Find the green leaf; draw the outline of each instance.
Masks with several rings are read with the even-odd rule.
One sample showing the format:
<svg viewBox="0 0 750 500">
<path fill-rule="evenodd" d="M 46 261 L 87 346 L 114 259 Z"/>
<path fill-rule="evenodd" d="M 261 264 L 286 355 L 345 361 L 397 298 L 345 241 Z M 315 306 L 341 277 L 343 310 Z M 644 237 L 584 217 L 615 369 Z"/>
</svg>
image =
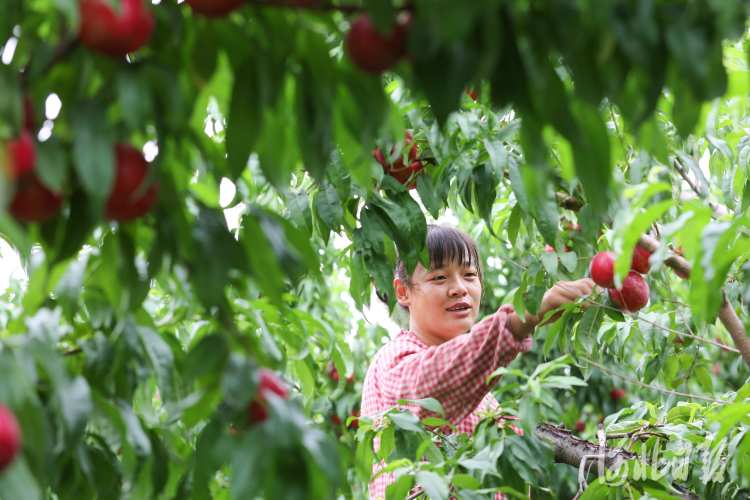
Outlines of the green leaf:
<svg viewBox="0 0 750 500">
<path fill-rule="evenodd" d="M 583 235 L 587 242 L 595 246 L 597 243 L 600 225 L 599 219 L 597 218 L 592 205 L 586 204 L 579 210 L 578 219 Z"/>
<path fill-rule="evenodd" d="M 581 100 L 574 100 L 571 106 L 571 111 L 579 127 L 581 139 L 580 143 L 572 142 L 573 150 L 578 178 L 595 214 L 606 215 L 609 202 L 609 184 L 612 177 L 612 171 L 613 165 L 610 158 L 609 138 L 605 124 L 596 108 Z"/>
<path fill-rule="evenodd" d="M 448 500 L 449 494 L 449 490 L 443 478 L 435 472 L 427 471 L 418 471 L 415 476 L 417 483 L 421 486 L 429 498 L 433 500 Z"/>
<path fill-rule="evenodd" d="M 314 201 L 316 210 L 327 227 L 332 231 L 338 233 L 341 231 L 341 227 L 344 223 L 342 205 L 335 188 L 331 183 L 324 181 L 314 196 Z"/>
<path fill-rule="evenodd" d="M 556 337 L 561 331 L 564 336 L 570 314 L 570 308 L 563 313 L 561 318 L 552 324 L 548 330 L 545 341 L 544 348 L 544 354 L 545 358 L 547 357 L 551 348 Z"/>
<path fill-rule="evenodd" d="M 560 261 L 569 273 L 573 273 L 578 265 L 578 257 L 575 251 L 569 251 L 558 255 L 560 260 Z"/>
<path fill-rule="evenodd" d="M 581 344 L 587 354 L 592 354 L 597 344 L 597 336 L 604 318 L 604 309 L 592 303 L 585 312 L 580 322 L 577 332 L 577 339 Z M 599 298 L 597 304 L 601 303 Z"/>
<path fill-rule="evenodd" d="M 502 141 L 496 139 L 492 141 L 488 138 L 484 138 L 483 144 L 490 158 L 490 161 L 496 175 L 503 176 L 504 171 L 508 166 L 508 153 Z"/>
<path fill-rule="evenodd" d="M 304 189 L 298 189 L 300 190 L 287 192 L 285 196 L 285 203 L 290 213 L 291 220 L 297 228 L 304 232 L 308 237 L 312 236 L 313 232 L 312 213 L 309 205 L 309 201 L 307 193 Z"/>
<path fill-rule="evenodd" d="M 395 481 L 386 487 L 386 498 L 389 500 L 404 500 L 412 489 L 414 485 L 415 479 L 413 475 L 404 474 Z"/>
<path fill-rule="evenodd" d="M 107 120 L 105 109 L 98 101 L 92 100 L 78 102 L 72 110 L 71 124 L 73 131 L 73 151 L 74 167 L 79 181 L 95 206 L 101 209 L 113 186 L 115 171 L 115 156 L 109 131 L 110 127 Z"/>
<path fill-rule="evenodd" d="M 72 261 L 68 266 L 64 274 L 55 286 L 55 294 L 67 315 L 72 318 L 77 310 L 79 295 L 82 289 L 84 277 L 90 254 L 84 254 L 81 259 Z"/>
<path fill-rule="evenodd" d="M 133 129 L 140 129 L 148 118 L 151 116 L 153 109 L 152 97 L 149 78 L 149 74 L 145 71 L 146 67 L 142 65 L 138 65 L 122 64 L 118 72 L 116 84 L 119 102 L 123 113 L 123 116 L 129 127 Z"/>
<path fill-rule="evenodd" d="M 195 291 L 200 301 L 209 308 L 223 303 L 224 289 L 229 281 L 229 269 L 248 270 L 247 259 L 241 247 L 229 231 L 222 213 L 216 210 L 204 209 L 199 212 L 192 231 L 192 235 L 196 245 L 191 276 L 195 285 Z M 254 241 L 259 257 L 263 256 L 262 251 L 267 249 L 267 246 L 262 246 L 265 238 L 256 234 Z M 240 230 L 240 239 L 242 239 L 245 227 L 241 223 Z M 219 254 L 223 255 L 222 260 L 214 257 Z M 265 271 L 271 269 L 261 268 Z M 248 217 L 243 217 L 243 221 Z"/>
<path fill-rule="evenodd" d="M 247 59 L 240 67 L 236 69 L 226 133 L 227 166 L 233 182 L 237 180 L 245 169 L 251 152 L 262 131 L 264 105 L 262 92 L 259 81 L 260 77 L 260 71 L 258 59 L 262 57 L 262 53 L 258 53 L 258 58 Z"/>
<path fill-rule="evenodd" d="M 628 225 L 623 236 L 622 252 L 618 256 L 615 262 L 615 282 L 616 286 L 621 286 L 622 281 L 630 270 L 632 259 L 632 253 L 641 235 L 658 219 L 670 208 L 674 205 L 674 201 L 669 199 L 655 205 L 651 206 L 643 213 L 638 214 L 637 218 Z"/>
<path fill-rule="evenodd" d="M 507 228 L 508 238 L 511 244 L 511 245 L 515 246 L 518 233 L 521 223 L 521 208 L 520 204 L 516 204 L 513 208 L 509 217 L 508 222 Z"/>
<path fill-rule="evenodd" d="M 508 163 L 510 180 L 513 192 L 521 208 L 527 214 L 532 215 L 535 213 L 532 209 L 527 196 L 522 178 L 519 170 L 518 163 L 512 158 L 510 158 Z"/>
<path fill-rule="evenodd" d="M 423 204 L 433 218 L 436 219 L 439 217 L 439 212 L 442 205 L 441 201 L 434 193 L 432 185 L 432 179 L 429 174 L 423 173 L 417 177 L 417 191 Z"/>
<path fill-rule="evenodd" d="M 18 456 L 12 463 L 0 476 L 0 498 L 7 499 L 41 500 L 45 498 L 41 487 L 29 468 L 28 464 L 23 456 Z"/>
<path fill-rule="evenodd" d="M 696 365 L 693 370 L 698 379 L 701 385 L 708 394 L 712 394 L 714 389 L 711 374 L 705 366 L 701 365 Z"/>
<path fill-rule="evenodd" d="M 431 397 L 418 400 L 412 400 L 400 399 L 398 403 L 399 405 L 406 404 L 415 404 L 435 413 L 439 413 L 441 415 L 445 418 L 445 413 L 439 401 Z"/>
<path fill-rule="evenodd" d="M 387 0 L 364 0 L 363 3 L 366 10 L 371 16 L 373 23 L 381 34 L 388 35 L 392 32 L 393 28 L 394 9 L 391 2 Z"/>
<path fill-rule="evenodd" d="M 232 499 L 241 500 L 254 497 L 261 489 L 266 479 L 267 472 L 275 457 L 275 448 L 269 436 L 262 426 L 254 426 L 243 436 L 239 445 L 234 448 L 231 455 L 232 473 Z"/>
<path fill-rule="evenodd" d="M 34 171 L 44 185 L 50 189 L 58 192 L 62 190 L 68 177 L 68 170 L 67 159 L 61 141 L 57 138 L 53 136 L 44 142 L 35 142 L 37 159 Z"/>
<path fill-rule="evenodd" d="M 539 255 L 543 265 L 551 280 L 556 281 L 557 279 L 558 261 L 557 252 L 546 252 L 546 251 Z"/>
<path fill-rule="evenodd" d="M 375 457 L 373 450 L 373 441 L 374 435 L 373 431 L 366 431 L 364 437 L 360 436 L 360 440 L 356 450 L 355 461 L 355 468 L 360 480 L 366 483 L 369 482 L 372 472 L 372 467 Z"/>
<path fill-rule="evenodd" d="M 174 354 L 165 340 L 155 331 L 150 328 L 140 325 L 137 329 L 145 351 L 156 374 L 162 398 L 166 401 L 175 401 L 173 374 Z"/>
</svg>

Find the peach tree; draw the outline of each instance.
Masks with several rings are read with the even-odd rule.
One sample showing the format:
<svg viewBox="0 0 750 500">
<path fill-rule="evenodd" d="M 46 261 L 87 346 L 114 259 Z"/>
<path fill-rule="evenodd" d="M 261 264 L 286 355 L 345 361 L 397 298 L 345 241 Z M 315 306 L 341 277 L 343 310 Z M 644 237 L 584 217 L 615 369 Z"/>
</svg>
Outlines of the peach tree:
<svg viewBox="0 0 750 500">
<path fill-rule="evenodd" d="M 747 498 L 750 491 L 750 339 L 747 334 L 750 179 L 747 98 L 750 87 L 747 0 L 455 1 L 175 0 L 0 0 L 0 234 L 20 259 L 0 302 L 0 499 L 93 499 L 366 498 L 373 462 L 382 460 L 395 478 L 387 499 L 490 499 L 497 492 L 517 498 Z M 428 221 L 455 224 L 475 237 L 486 267 L 482 315 L 506 303 L 535 314 L 547 288 L 589 275 L 592 258 L 610 250 L 605 288 L 564 308 L 561 319 L 535 332 L 535 349 L 492 376 L 503 378 L 493 391 L 502 408 L 482 420 L 472 438 L 457 434 L 436 399 L 419 400 L 429 416 L 421 420 L 396 408 L 374 418 L 359 417 L 362 381 L 374 353 L 395 333 L 383 327 L 390 313 L 400 322 L 392 292 L 385 310 L 376 309 L 374 290 L 389 291 L 398 251 L 408 270 L 429 262 L 425 241 Z M 633 307 L 628 282 L 638 280 L 638 307 Z"/>
</svg>

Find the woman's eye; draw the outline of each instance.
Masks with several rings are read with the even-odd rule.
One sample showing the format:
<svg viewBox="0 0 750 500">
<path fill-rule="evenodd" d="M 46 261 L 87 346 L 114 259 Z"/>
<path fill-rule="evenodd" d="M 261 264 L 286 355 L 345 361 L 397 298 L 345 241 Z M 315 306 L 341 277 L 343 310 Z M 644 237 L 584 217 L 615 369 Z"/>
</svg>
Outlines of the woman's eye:
<svg viewBox="0 0 750 500">
<path fill-rule="evenodd" d="M 467 273 L 466 276 L 471 277 L 476 277 L 476 273 Z"/>
<path fill-rule="evenodd" d="M 446 279 L 445 276 L 435 276 L 437 277 L 433 278 L 433 281 L 438 280 L 442 280 Z"/>
</svg>

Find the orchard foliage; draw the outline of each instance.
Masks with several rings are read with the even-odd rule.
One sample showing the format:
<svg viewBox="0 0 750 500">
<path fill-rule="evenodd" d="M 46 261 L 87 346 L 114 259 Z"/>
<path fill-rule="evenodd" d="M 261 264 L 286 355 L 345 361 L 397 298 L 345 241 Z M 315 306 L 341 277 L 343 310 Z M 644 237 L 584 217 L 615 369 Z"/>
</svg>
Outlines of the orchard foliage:
<svg viewBox="0 0 750 500">
<path fill-rule="evenodd" d="M 383 459 L 398 478 L 388 497 L 403 500 L 416 483 L 433 499 L 481 499 L 500 491 L 515 497 L 571 498 L 578 489 L 578 470 L 555 462 L 551 446 L 533 435 L 538 421 L 562 423 L 593 440 L 601 417 L 609 434 L 630 434 L 607 443 L 645 456 L 584 489 L 583 498 L 665 498 L 679 486 L 706 498 L 747 498 L 750 491 L 749 372 L 732 340 L 746 334 L 716 321 L 725 296 L 740 325 L 749 323 L 750 139 L 746 131 L 749 80 L 746 1 L 566 0 L 441 0 L 337 2 L 290 0 L 236 2 L 99 0 L 0 0 L 0 162 L 3 166 L 0 233 L 20 254 L 28 279 L 12 280 L 0 303 L 0 401 L 19 421 L 22 449 L 0 474 L 0 499 L 366 498 L 373 458 Z M 506 415 L 519 415 L 524 436 L 494 424 L 498 414 L 481 421 L 473 440 L 452 434 L 434 400 L 419 401 L 436 415 L 425 422 L 395 408 L 376 420 L 356 417 L 367 363 L 389 335 L 370 321 L 374 287 L 389 291 L 398 251 L 408 270 L 429 264 L 425 242 L 428 219 L 455 223 L 475 237 L 486 264 L 483 315 L 506 303 L 535 314 L 545 291 L 558 281 L 586 277 L 591 257 L 603 250 L 615 252 L 614 285 L 621 288 L 641 234 L 648 233 L 661 244 L 649 261 L 650 304 L 636 314 L 622 314 L 604 292 L 565 307 L 561 319 L 535 333 L 535 349 L 506 370 L 494 392 Z M 368 43 L 345 42 L 357 22 L 392 40 L 405 30 L 405 54 L 396 46 L 382 75 L 361 66 Z M 112 14 L 104 41 L 86 16 L 103 11 L 137 13 L 127 22 Z M 693 264 L 688 282 L 661 264 L 677 252 Z M 234 197 L 220 200 L 220 184 Z"/>
</svg>

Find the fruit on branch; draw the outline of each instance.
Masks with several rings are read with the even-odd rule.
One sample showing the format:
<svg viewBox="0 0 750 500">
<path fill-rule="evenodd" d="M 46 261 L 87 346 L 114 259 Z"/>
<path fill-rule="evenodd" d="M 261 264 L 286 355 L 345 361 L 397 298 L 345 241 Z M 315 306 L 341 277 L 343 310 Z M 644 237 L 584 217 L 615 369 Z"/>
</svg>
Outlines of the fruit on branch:
<svg viewBox="0 0 750 500">
<path fill-rule="evenodd" d="M 399 60 L 406 55 L 406 44 L 407 28 L 411 21 L 410 13 L 404 13 L 394 24 L 390 34 L 385 35 L 376 28 L 368 14 L 363 15 L 353 24 L 345 42 L 346 48 L 349 56 L 357 67 L 366 73 L 379 74 L 394 67 Z"/>
<path fill-rule="evenodd" d="M 567 223 L 566 226 L 570 230 L 567 232 L 571 232 L 574 230 L 581 230 L 581 226 L 577 224 L 575 225 L 574 225 L 571 223 Z"/>
<path fill-rule="evenodd" d="M 9 208 L 10 213 L 18 220 L 22 222 L 43 222 L 55 216 L 61 209 L 63 200 L 63 196 L 62 192 L 54 192 L 43 185 L 33 172 L 19 181 L 18 188 Z"/>
<path fill-rule="evenodd" d="M 116 166 L 115 181 L 106 206 L 106 218 L 112 220 L 123 222 L 131 221 L 145 214 L 155 204 L 158 194 L 158 185 L 155 181 L 144 192 L 143 185 L 148 176 L 149 165 L 139 150 L 127 144 L 120 143 L 115 146 L 116 160 Z"/>
<path fill-rule="evenodd" d="M 622 398 L 626 396 L 626 390 L 622 388 L 618 389 L 613 387 L 610 392 L 610 397 L 611 395 L 612 400 L 617 401 Z"/>
<path fill-rule="evenodd" d="M 143 47 L 148 41 L 154 28 L 154 17 L 144 0 L 121 0 L 118 12 L 105 0 L 82 0 L 79 6 L 80 23 L 79 40 L 90 49 L 111 57 L 120 58 Z"/>
<path fill-rule="evenodd" d="M 467 88 L 465 92 L 472 100 L 476 102 L 478 98 L 478 93 L 475 89 L 471 88 Z"/>
<path fill-rule="evenodd" d="M 380 146 L 370 154 L 380 163 L 386 173 L 410 189 L 416 188 L 416 176 L 421 172 L 424 167 L 421 161 L 417 161 L 418 153 L 416 143 L 413 143 L 413 135 L 410 131 L 405 131 L 405 141 L 404 148 L 407 152 L 408 166 L 404 166 L 403 154 L 394 162 L 389 163 L 390 159 L 385 157 Z M 391 155 L 393 155 L 395 149 L 395 145 L 391 150 Z"/>
<path fill-rule="evenodd" d="M 353 420 L 352 420 L 348 427 L 350 427 L 354 429 L 358 429 L 358 418 Z M 351 414 L 352 417 L 359 417 L 360 413 L 360 411 L 358 410 L 354 410 Z"/>
<path fill-rule="evenodd" d="M 605 252 L 601 252 L 594 256 L 590 264 L 589 270 L 591 278 L 596 284 L 602 287 L 609 288 L 614 287 L 614 264 L 616 257 L 615 252 L 607 251 Z"/>
<path fill-rule="evenodd" d="M 276 373 L 271 370 L 262 368 L 258 370 L 260 379 L 256 395 L 253 401 L 249 404 L 248 413 L 247 426 L 253 425 L 260 422 L 264 421 L 268 418 L 267 399 L 269 394 L 274 394 L 284 399 L 288 399 L 288 390 L 286 384 Z"/>
<path fill-rule="evenodd" d="M 682 345 L 684 345 L 684 342 L 681 336 L 677 335 L 677 337 L 675 339 L 675 343 Z"/>
<path fill-rule="evenodd" d="M 424 167 L 421 161 L 418 160 L 411 163 L 405 169 L 386 172 L 392 177 L 411 190 L 416 188 L 416 178 L 421 172 Z"/>
<path fill-rule="evenodd" d="M 555 248 L 548 244 L 546 244 L 545 247 L 545 253 L 549 253 L 557 251 L 555 249 Z M 568 248 L 566 247 L 564 247 L 564 253 L 566 253 L 568 252 Z"/>
<path fill-rule="evenodd" d="M 635 312 L 645 307 L 648 302 L 650 294 L 650 289 L 647 283 L 641 275 L 633 271 L 629 272 L 623 283 L 622 289 L 619 291 L 614 288 L 609 289 L 610 298 L 620 309 L 631 312 Z"/>
<path fill-rule="evenodd" d="M 576 431 L 580 433 L 584 431 L 586 428 L 586 423 L 580 420 L 576 420 L 574 424 Z"/>
<path fill-rule="evenodd" d="M 12 412 L 0 403 L 0 473 L 10 465 L 20 450 L 21 446 L 21 439 L 20 428 L 16 418 Z"/>
<path fill-rule="evenodd" d="M 207 17 L 223 17 L 242 6 L 245 0 L 185 0 L 185 4 L 189 5 L 193 11 Z"/>
<path fill-rule="evenodd" d="M 332 421 L 335 425 L 340 426 L 342 423 L 341 419 L 340 419 L 336 413 L 334 413 L 331 418 Z"/>
<path fill-rule="evenodd" d="M 717 362 L 717 364 L 714 364 L 712 368 L 712 372 L 713 374 L 718 376 L 720 371 L 720 366 Z"/>
<path fill-rule="evenodd" d="M 334 363 L 331 359 L 326 366 L 326 371 L 329 377 L 338 385 L 340 379 L 338 371 Z M 347 377 L 346 382 L 349 383 L 355 379 L 353 374 L 349 377 Z"/>
<path fill-rule="evenodd" d="M 389 159 L 385 157 L 380 146 L 375 151 L 370 154 L 378 161 L 387 173 L 393 171 L 399 171 L 409 167 L 404 166 L 403 155 L 393 162 L 389 164 Z M 410 163 L 417 159 L 418 155 L 416 144 L 412 144 L 413 140 L 413 135 L 408 129 L 405 133 L 405 137 L 404 150 L 408 150 L 407 158 Z M 391 156 L 395 151 L 395 146 L 391 148 Z"/>
<path fill-rule="evenodd" d="M 7 162 L 9 169 L 8 175 L 16 180 L 27 175 L 33 171 L 36 161 L 36 150 L 32 133 L 28 130 L 23 130 L 18 138 L 9 139 L 6 144 Z"/>
<path fill-rule="evenodd" d="M 690 278 L 689 276 L 675 269 L 673 269 L 673 272 L 679 277 L 686 280 L 689 280 Z"/>
<path fill-rule="evenodd" d="M 649 257 L 652 255 L 644 249 L 638 245 L 636 245 L 633 252 L 631 264 L 631 269 L 641 274 L 646 274 L 650 271 Z"/>
</svg>

